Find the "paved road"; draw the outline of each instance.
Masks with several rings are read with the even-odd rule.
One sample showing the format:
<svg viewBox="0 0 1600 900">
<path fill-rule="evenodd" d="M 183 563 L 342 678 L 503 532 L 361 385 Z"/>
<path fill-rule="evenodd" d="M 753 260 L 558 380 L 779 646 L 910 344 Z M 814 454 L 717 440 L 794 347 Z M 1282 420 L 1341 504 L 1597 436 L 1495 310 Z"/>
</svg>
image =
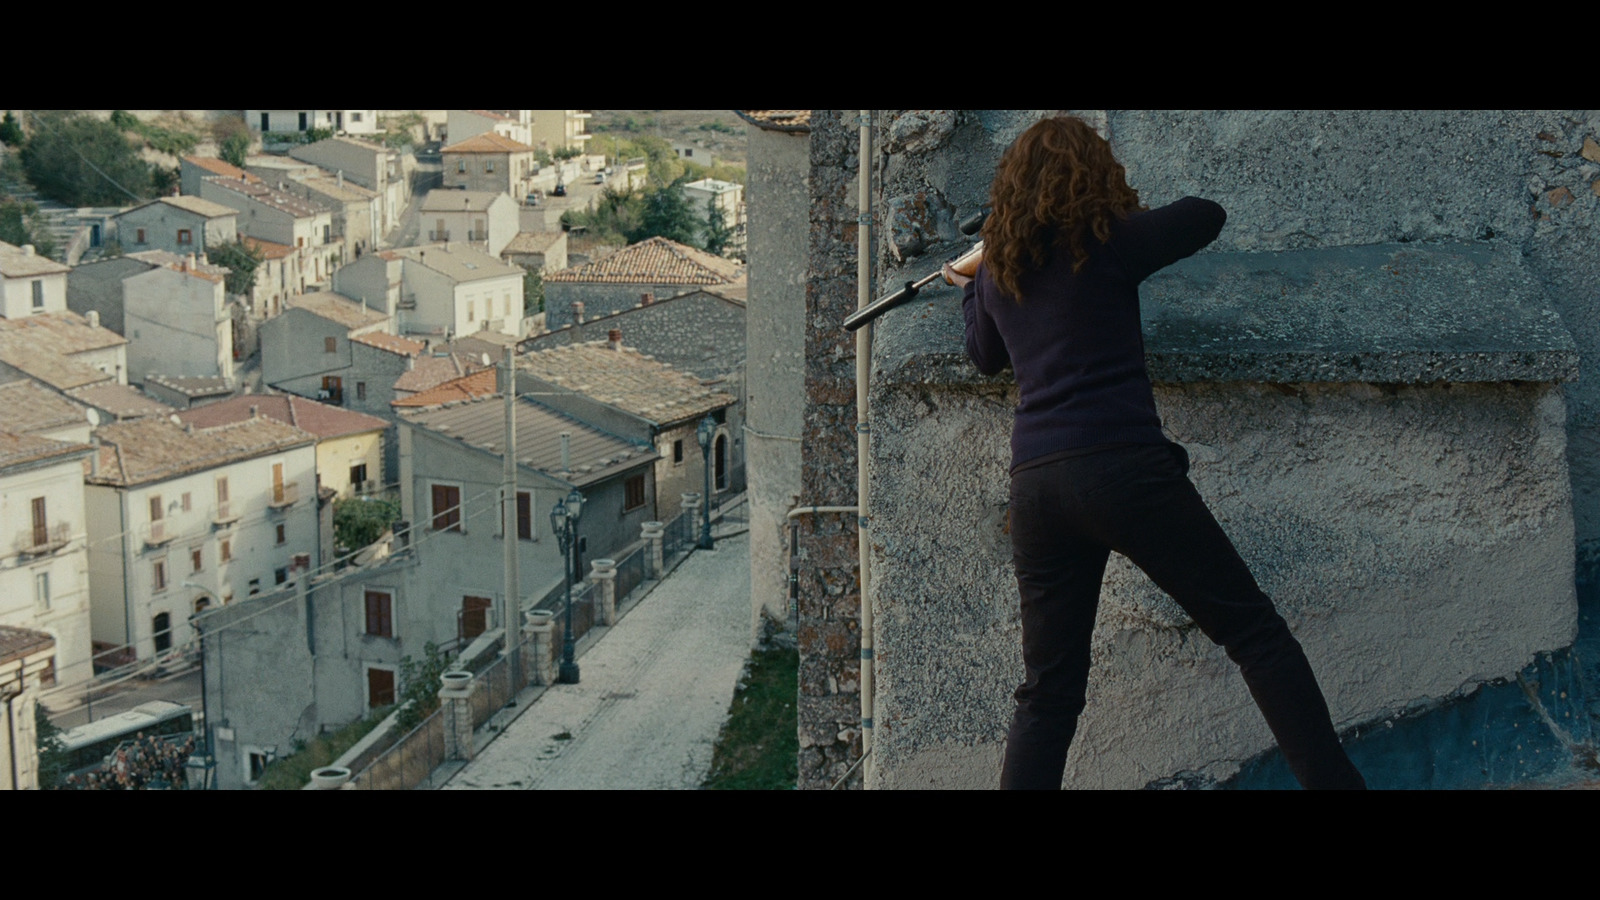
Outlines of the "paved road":
<svg viewBox="0 0 1600 900">
<path fill-rule="evenodd" d="M 698 789 L 709 769 L 713 747 L 749 653 L 750 596 L 747 534 L 719 540 L 716 551 L 696 551 L 580 659 L 581 683 L 552 687 L 444 787 L 448 789 Z"/>
<path fill-rule="evenodd" d="M 202 707 L 200 691 L 200 674 L 197 667 L 175 674 L 153 679 L 132 678 L 113 688 L 97 691 L 92 704 L 93 720 L 98 720 L 153 700 L 165 700 L 190 705 L 198 714 Z M 51 710 L 50 718 L 59 728 L 66 729 L 88 723 L 91 706 L 84 704 L 68 706 L 71 700 L 65 691 L 61 698 L 46 701 L 46 709 Z M 70 698 L 76 698 L 79 692 L 73 691 Z"/>
</svg>

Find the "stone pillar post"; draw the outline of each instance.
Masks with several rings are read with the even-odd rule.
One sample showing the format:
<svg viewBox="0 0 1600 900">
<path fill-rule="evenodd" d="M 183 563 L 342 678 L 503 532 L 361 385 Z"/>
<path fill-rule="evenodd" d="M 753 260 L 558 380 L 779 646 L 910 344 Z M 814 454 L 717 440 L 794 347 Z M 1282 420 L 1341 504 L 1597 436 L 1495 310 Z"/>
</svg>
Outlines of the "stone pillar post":
<svg viewBox="0 0 1600 900">
<path fill-rule="evenodd" d="M 527 646 L 532 657 L 529 670 L 530 683 L 545 686 L 555 684 L 557 665 L 554 643 L 553 613 L 545 610 L 531 610 L 526 613 L 527 623 Z"/>
<path fill-rule="evenodd" d="M 702 496 L 700 492 L 687 492 L 682 494 L 683 513 L 687 518 L 689 527 L 687 533 L 690 537 L 689 544 L 697 543 L 697 539 L 701 532 L 701 522 L 700 509 L 702 502 Z"/>
<path fill-rule="evenodd" d="M 476 680 L 468 672 L 450 671 L 441 676 L 442 687 L 438 694 L 444 719 L 445 754 L 447 759 L 464 761 L 473 759 L 474 747 L 471 697 L 477 689 Z"/>
<path fill-rule="evenodd" d="M 641 536 L 647 545 L 645 549 L 647 570 L 647 577 L 654 579 L 660 579 L 664 573 L 664 560 L 663 556 L 664 536 L 664 523 L 657 521 L 650 521 L 642 524 L 641 529 Z"/>
<path fill-rule="evenodd" d="M 615 579 L 617 574 L 615 560 L 607 558 L 591 560 L 592 569 L 589 579 L 596 587 L 596 594 L 598 605 L 598 618 L 601 624 L 608 626 L 615 625 L 617 621 Z"/>
</svg>

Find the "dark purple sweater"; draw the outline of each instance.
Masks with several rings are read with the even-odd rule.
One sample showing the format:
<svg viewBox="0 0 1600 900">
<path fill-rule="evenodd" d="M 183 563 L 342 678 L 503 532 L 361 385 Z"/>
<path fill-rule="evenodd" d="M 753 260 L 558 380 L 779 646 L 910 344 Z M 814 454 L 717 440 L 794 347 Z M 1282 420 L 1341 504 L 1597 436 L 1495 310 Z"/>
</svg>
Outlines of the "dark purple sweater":
<svg viewBox="0 0 1600 900">
<path fill-rule="evenodd" d="M 1024 298 L 1020 304 L 1001 291 L 983 266 L 965 289 L 963 302 L 967 352 L 982 374 L 992 375 L 1011 365 L 1020 391 L 1012 439 L 1012 469 L 1047 454 L 1104 444 L 1165 442 L 1145 364 L 1137 285 L 1156 271 L 1197 252 L 1218 237 L 1227 215 L 1220 204 L 1189 196 L 1164 207 L 1136 213 L 1112 225 L 1110 241 L 1102 243 L 1089 236 L 1088 262 L 1074 275 L 1071 253 L 1057 252 L 1045 266 L 1021 278 Z"/>
</svg>

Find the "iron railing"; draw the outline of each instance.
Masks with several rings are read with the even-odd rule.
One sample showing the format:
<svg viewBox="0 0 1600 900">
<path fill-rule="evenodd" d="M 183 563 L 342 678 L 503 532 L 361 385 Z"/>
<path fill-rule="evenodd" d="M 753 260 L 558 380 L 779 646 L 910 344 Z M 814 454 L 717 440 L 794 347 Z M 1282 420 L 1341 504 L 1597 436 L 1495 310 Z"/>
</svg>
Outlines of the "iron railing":
<svg viewBox="0 0 1600 900">
<path fill-rule="evenodd" d="M 365 768 L 351 778 L 352 790 L 408 790 L 420 787 L 436 787 L 433 774 L 445 760 L 444 718 L 441 711 L 436 711 Z"/>
</svg>

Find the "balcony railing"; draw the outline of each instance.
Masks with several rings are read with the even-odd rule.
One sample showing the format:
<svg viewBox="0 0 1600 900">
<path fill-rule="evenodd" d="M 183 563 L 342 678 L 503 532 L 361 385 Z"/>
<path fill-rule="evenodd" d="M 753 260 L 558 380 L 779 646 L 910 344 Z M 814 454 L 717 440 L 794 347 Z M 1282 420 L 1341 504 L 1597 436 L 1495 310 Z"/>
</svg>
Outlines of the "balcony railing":
<svg viewBox="0 0 1600 900">
<path fill-rule="evenodd" d="M 59 523 L 42 528 L 31 528 L 18 535 L 15 544 L 15 552 L 22 555 L 35 556 L 51 553 L 64 547 L 71 539 L 71 529 L 67 523 Z"/>
<path fill-rule="evenodd" d="M 212 513 L 212 522 L 214 526 L 224 527 L 231 524 L 242 517 L 238 506 L 230 502 L 222 502 L 215 506 Z"/>
<path fill-rule="evenodd" d="M 177 535 L 177 530 L 164 520 L 159 520 L 144 524 L 142 531 L 143 541 L 149 547 L 159 547 L 173 540 Z"/>
<path fill-rule="evenodd" d="M 299 500 L 298 482 L 288 482 L 280 485 L 276 485 L 269 497 L 269 507 L 275 510 L 287 509 Z"/>
</svg>

